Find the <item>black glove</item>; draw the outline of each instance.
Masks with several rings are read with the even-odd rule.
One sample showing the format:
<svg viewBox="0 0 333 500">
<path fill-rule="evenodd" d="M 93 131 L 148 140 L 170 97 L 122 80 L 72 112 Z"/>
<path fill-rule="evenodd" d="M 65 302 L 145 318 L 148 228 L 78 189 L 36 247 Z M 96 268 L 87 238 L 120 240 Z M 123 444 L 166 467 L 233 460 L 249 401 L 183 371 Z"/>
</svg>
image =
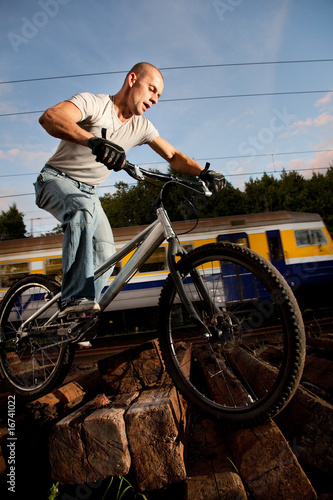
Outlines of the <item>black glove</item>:
<svg viewBox="0 0 333 500">
<path fill-rule="evenodd" d="M 200 178 L 205 182 L 209 190 L 214 193 L 217 193 L 225 187 L 226 183 L 225 177 L 221 174 L 217 172 L 212 170 L 207 170 L 206 168 L 200 173 L 199 178 Z"/>
<path fill-rule="evenodd" d="M 124 149 L 116 144 L 109 141 L 101 138 L 94 137 L 88 140 L 88 144 L 91 149 L 93 154 L 96 155 L 96 161 L 102 163 L 110 170 L 118 171 L 122 169 L 125 163 L 126 157 Z"/>
</svg>

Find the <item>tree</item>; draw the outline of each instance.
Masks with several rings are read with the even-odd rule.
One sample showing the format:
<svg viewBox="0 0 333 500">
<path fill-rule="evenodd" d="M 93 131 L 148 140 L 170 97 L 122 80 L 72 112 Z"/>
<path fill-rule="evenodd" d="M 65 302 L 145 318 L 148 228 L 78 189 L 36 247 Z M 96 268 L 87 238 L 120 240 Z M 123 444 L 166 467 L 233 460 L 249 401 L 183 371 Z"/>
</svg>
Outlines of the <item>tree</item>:
<svg viewBox="0 0 333 500">
<path fill-rule="evenodd" d="M 116 183 L 116 192 L 112 194 L 108 193 L 100 198 L 102 206 L 109 220 L 112 227 L 135 226 L 133 225 L 148 224 L 154 220 L 154 212 L 152 206 L 153 199 L 157 196 L 158 190 L 155 186 L 152 186 L 149 182 L 145 181 L 130 187 L 125 182 L 120 182 Z"/>
<path fill-rule="evenodd" d="M 288 172 L 288 173 L 284 171 L 281 175 L 281 178 L 279 182 L 279 197 L 281 201 L 281 209 L 291 211 L 309 211 L 309 205 L 307 185 L 306 181 L 303 176 L 295 171 Z"/>
<path fill-rule="evenodd" d="M 2 211 L 0 215 L 0 240 L 6 240 L 22 238 L 26 237 L 26 227 L 24 223 L 23 218 L 24 214 L 18 211 L 16 204 L 15 203 L 11 206 L 10 206 L 7 212 Z"/>
<path fill-rule="evenodd" d="M 237 188 L 235 188 L 227 181 L 226 187 L 216 196 L 212 196 L 209 200 L 206 213 L 204 211 L 200 212 L 200 216 L 205 217 L 216 217 L 234 215 L 238 215 L 246 213 L 245 194 Z"/>
<path fill-rule="evenodd" d="M 43 234 L 40 235 L 43 237 L 50 236 L 59 235 L 63 234 L 63 229 L 61 224 L 60 223 L 56 225 L 52 230 L 47 232 Z"/>
<path fill-rule="evenodd" d="M 245 201 L 246 213 L 252 213 L 269 212 L 281 209 L 281 201 L 278 187 L 280 182 L 271 175 L 264 173 L 262 178 L 253 180 L 251 177 L 249 182 L 245 183 Z"/>
<path fill-rule="evenodd" d="M 106 194 L 100 198 L 102 206 L 109 220 L 112 227 L 132 226 L 134 225 L 149 224 L 155 220 L 155 213 L 152 205 L 163 185 L 163 181 L 159 181 L 154 179 L 147 179 L 134 186 L 130 186 L 123 182 L 116 183 L 116 192 L 112 194 Z M 165 188 L 165 193 L 169 188 L 171 191 L 166 198 L 165 205 L 172 221 L 178 220 L 191 219 L 196 218 L 196 212 L 187 200 L 189 200 L 199 207 L 205 206 L 204 197 L 188 190 L 181 186 L 171 184 Z M 169 167 L 168 174 L 181 175 Z M 182 173 L 182 177 L 187 177 L 193 179 L 193 176 L 186 176 Z"/>
<path fill-rule="evenodd" d="M 329 231 L 333 235 L 333 166 L 330 167 L 325 174 L 318 173 L 314 173 L 311 179 L 307 180 L 307 201 L 308 211 L 318 213 L 322 216 Z"/>
</svg>

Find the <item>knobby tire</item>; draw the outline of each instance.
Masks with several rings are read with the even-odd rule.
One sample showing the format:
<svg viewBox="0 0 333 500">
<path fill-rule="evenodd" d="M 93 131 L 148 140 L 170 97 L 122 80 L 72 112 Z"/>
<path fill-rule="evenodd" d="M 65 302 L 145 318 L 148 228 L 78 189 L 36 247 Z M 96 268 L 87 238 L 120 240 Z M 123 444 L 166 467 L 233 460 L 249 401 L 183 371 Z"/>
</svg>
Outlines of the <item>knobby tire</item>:
<svg viewBox="0 0 333 500">
<path fill-rule="evenodd" d="M 178 269 L 189 297 L 203 322 L 213 334 L 207 337 L 207 329 L 201 328 L 194 323 L 181 303 L 171 275 L 167 279 L 161 293 L 159 305 L 160 315 L 159 333 L 161 350 L 166 367 L 176 386 L 188 401 L 209 416 L 223 420 L 227 425 L 239 427 L 263 423 L 283 409 L 296 391 L 302 375 L 305 355 L 305 337 L 301 313 L 291 289 L 276 268 L 256 253 L 245 247 L 225 242 L 205 245 L 190 252 L 178 262 Z M 218 307 L 215 311 L 204 300 L 201 293 L 194 284 L 191 273 L 195 268 L 199 271 L 202 281 Z"/>
<path fill-rule="evenodd" d="M 51 391 L 54 387 L 59 386 L 66 376 L 72 364 L 74 353 L 74 346 L 66 342 L 62 341 L 62 337 L 58 335 L 58 330 L 61 325 L 60 320 L 56 319 L 46 327 L 43 326 L 60 305 L 56 303 L 42 315 L 27 325 L 25 329 L 28 335 L 23 337 L 17 342 L 20 327 L 24 321 L 55 295 L 60 291 L 60 285 L 43 275 L 30 275 L 20 280 L 9 289 L 1 303 L 0 312 L 0 372 L 10 392 L 18 396 L 21 400 L 28 401 L 34 400 Z"/>
</svg>

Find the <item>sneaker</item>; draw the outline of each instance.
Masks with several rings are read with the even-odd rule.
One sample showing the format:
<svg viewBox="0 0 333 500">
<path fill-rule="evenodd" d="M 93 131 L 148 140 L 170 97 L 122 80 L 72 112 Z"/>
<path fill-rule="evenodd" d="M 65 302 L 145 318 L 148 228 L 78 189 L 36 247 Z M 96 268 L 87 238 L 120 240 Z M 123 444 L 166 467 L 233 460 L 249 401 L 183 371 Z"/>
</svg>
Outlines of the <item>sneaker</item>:
<svg viewBox="0 0 333 500">
<path fill-rule="evenodd" d="M 80 341 L 82 342 L 78 342 L 77 345 L 80 348 L 78 349 L 83 349 L 92 348 L 92 344 L 88 341 Z"/>
<path fill-rule="evenodd" d="M 98 303 L 96 301 L 87 299 L 83 298 L 85 299 L 79 299 L 71 302 L 66 305 L 62 311 L 60 311 L 59 316 L 60 318 L 65 316 L 71 313 L 87 313 L 87 312 L 91 313 L 100 311 L 100 307 Z"/>
</svg>

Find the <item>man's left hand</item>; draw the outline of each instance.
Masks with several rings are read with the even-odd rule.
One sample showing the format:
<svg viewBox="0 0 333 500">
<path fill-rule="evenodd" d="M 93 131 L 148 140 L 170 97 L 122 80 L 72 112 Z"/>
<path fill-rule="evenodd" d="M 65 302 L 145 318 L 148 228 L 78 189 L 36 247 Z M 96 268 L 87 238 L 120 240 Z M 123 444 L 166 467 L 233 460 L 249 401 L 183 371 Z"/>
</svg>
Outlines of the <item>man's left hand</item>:
<svg viewBox="0 0 333 500">
<path fill-rule="evenodd" d="M 88 144 L 92 151 L 92 153 L 96 155 L 96 161 L 102 163 L 110 170 L 118 171 L 122 169 L 125 163 L 126 158 L 125 151 L 122 147 L 105 139 L 94 137 L 89 140 Z"/>
</svg>

